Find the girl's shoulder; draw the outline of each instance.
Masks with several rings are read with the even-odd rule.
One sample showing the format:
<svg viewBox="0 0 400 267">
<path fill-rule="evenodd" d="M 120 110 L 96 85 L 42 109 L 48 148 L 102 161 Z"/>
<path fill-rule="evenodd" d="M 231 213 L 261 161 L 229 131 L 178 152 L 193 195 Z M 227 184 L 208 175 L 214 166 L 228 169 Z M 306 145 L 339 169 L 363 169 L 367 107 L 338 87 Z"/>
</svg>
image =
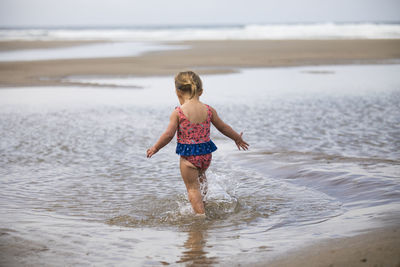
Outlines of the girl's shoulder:
<svg viewBox="0 0 400 267">
<path fill-rule="evenodd" d="M 185 110 L 185 105 L 187 104 L 184 104 L 180 106 L 176 106 L 174 111 L 180 112 L 184 112 L 182 111 Z M 214 110 L 211 106 L 205 103 L 201 102 L 201 104 L 203 104 L 207 109 L 208 110 Z"/>
<path fill-rule="evenodd" d="M 172 112 L 172 115 L 176 114 L 174 115 L 179 115 L 182 111 L 182 110 L 180 106 L 176 106 Z"/>
<path fill-rule="evenodd" d="M 215 113 L 216 112 L 214 108 L 211 106 L 205 103 L 201 103 L 205 105 L 207 109 L 208 117 L 211 121 L 212 120 Z"/>
<path fill-rule="evenodd" d="M 210 112 L 212 113 L 210 114 L 215 114 L 216 112 L 216 110 L 211 106 L 207 104 L 203 103 L 207 108 L 209 111 Z"/>
<path fill-rule="evenodd" d="M 215 109 L 213 108 L 209 105 L 205 103 L 201 102 L 207 109 L 207 112 L 211 118 L 214 113 L 215 111 Z"/>
<path fill-rule="evenodd" d="M 211 108 L 211 106 L 205 103 L 201 103 L 204 105 L 209 109 Z"/>
<path fill-rule="evenodd" d="M 209 105 L 205 103 L 203 103 L 207 108 L 208 111 L 212 112 L 213 108 Z"/>
<path fill-rule="evenodd" d="M 173 111 L 171 116 L 175 116 L 178 120 L 180 120 L 184 118 L 184 114 L 182 109 L 181 106 L 176 106 L 174 110 Z"/>
</svg>

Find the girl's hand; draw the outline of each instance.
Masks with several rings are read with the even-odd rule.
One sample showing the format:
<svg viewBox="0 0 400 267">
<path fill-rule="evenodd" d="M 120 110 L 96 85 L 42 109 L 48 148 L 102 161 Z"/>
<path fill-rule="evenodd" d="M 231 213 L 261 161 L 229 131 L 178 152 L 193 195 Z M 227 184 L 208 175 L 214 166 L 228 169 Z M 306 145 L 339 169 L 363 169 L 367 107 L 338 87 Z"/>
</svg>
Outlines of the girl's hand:
<svg viewBox="0 0 400 267">
<path fill-rule="evenodd" d="M 158 152 L 158 149 L 157 149 L 153 147 L 152 147 L 148 149 L 147 152 L 147 158 L 151 158 L 152 156 Z"/>
<path fill-rule="evenodd" d="M 241 132 L 239 136 L 235 141 L 236 144 L 239 150 L 243 149 L 244 150 L 248 150 L 248 148 L 249 144 L 245 142 L 242 138 L 243 132 Z"/>
</svg>

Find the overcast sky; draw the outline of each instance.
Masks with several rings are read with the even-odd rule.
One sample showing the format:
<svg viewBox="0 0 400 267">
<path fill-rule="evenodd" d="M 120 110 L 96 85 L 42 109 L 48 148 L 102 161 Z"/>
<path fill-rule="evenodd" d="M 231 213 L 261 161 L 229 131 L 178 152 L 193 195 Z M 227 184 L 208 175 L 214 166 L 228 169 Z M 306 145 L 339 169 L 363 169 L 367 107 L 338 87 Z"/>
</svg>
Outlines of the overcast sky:
<svg viewBox="0 0 400 267">
<path fill-rule="evenodd" d="M 202 24 L 236 24 L 259 23 L 310 22 L 354 22 L 377 21 L 400 21 L 400 0 L 239 0 L 201 0 L 197 1 L 183 0 L 0 0 L 0 27 L 19 26 L 71 26 L 86 25 L 84 26 L 149 25 Z"/>
</svg>

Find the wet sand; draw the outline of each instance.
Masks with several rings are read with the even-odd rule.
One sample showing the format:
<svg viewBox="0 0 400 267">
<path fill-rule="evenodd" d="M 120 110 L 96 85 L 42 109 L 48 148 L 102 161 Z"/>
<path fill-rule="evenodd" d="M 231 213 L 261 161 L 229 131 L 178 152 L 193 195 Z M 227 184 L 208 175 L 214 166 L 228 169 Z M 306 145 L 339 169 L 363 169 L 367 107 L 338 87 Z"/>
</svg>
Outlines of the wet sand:
<svg viewBox="0 0 400 267">
<path fill-rule="evenodd" d="M 43 266 L 43 263 L 40 263 L 36 260 L 41 256 L 41 252 L 42 253 L 49 250 L 44 244 L 37 243 L 37 242 L 25 239 L 15 235 L 14 231 L 7 229 L 0 229 L 0 266 Z"/>
<path fill-rule="evenodd" d="M 0 86 L 4 87 L 11 86 L 40 86 L 64 85 L 59 80 L 64 77 L 75 75 L 126 75 L 137 76 L 172 75 L 184 69 L 194 69 L 201 74 L 224 73 L 235 72 L 237 68 L 315 65 L 344 64 L 376 64 L 400 58 L 400 40 L 277 40 L 263 40 L 251 41 L 192 41 L 171 43 L 171 45 L 189 45 L 191 49 L 154 52 L 150 52 L 137 57 L 82 59 L 54 60 L 23 62 L 0 62 Z M 79 42 L 47 42 L 43 41 L 37 42 L 28 42 L 18 41 L 0 43 L 0 50 L 5 51 L 14 47 L 21 49 L 46 48 L 71 45 L 77 45 Z"/>
<path fill-rule="evenodd" d="M 12 51 L 16 50 L 37 49 L 43 49 L 54 48 L 67 47 L 84 45 L 88 44 L 99 43 L 99 41 L 81 41 L 83 40 L 76 41 L 70 40 L 72 41 L 0 41 L 0 51 Z"/>
<path fill-rule="evenodd" d="M 379 229 L 352 237 L 329 240 L 324 242 L 320 242 L 309 247 L 302 248 L 293 252 L 288 252 L 289 255 L 283 255 L 274 261 L 268 262 L 267 266 L 276 267 L 289 266 L 307 266 L 311 267 L 326 266 L 379 266 L 396 267 L 400 266 L 400 226 Z M 263 263 L 258 266 L 265 266 Z"/>
</svg>

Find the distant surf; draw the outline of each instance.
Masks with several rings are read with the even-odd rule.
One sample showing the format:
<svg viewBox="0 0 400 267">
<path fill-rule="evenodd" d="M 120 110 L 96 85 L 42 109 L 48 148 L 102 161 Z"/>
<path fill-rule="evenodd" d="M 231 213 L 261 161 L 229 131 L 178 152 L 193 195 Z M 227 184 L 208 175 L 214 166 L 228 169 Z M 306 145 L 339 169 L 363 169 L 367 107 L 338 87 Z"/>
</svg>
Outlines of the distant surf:
<svg viewBox="0 0 400 267">
<path fill-rule="evenodd" d="M 0 41 L 11 40 L 103 40 L 126 41 L 172 41 L 195 40 L 278 40 L 319 39 L 400 39 L 400 23 L 383 23 L 367 22 L 365 23 L 310 23 L 288 24 L 253 24 L 239 25 L 177 26 L 143 26 L 99 27 L 92 27 L 54 28 L 50 27 L 36 28 L 6 28 L 0 29 Z"/>
</svg>

